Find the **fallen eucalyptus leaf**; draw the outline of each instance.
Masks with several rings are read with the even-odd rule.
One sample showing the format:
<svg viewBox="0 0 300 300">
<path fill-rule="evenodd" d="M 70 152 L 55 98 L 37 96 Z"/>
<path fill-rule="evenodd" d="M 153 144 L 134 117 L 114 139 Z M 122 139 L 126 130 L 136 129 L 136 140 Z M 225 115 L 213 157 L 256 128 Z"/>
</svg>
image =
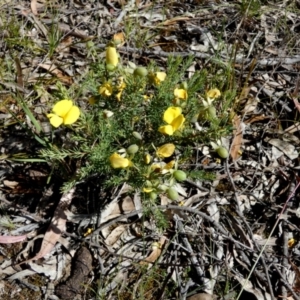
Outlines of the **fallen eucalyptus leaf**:
<svg viewBox="0 0 300 300">
<path fill-rule="evenodd" d="M 296 151 L 294 146 L 291 144 L 280 139 L 265 139 L 265 141 L 279 149 L 281 151 L 292 160 L 297 158 L 299 156 L 298 151 Z"/>
</svg>

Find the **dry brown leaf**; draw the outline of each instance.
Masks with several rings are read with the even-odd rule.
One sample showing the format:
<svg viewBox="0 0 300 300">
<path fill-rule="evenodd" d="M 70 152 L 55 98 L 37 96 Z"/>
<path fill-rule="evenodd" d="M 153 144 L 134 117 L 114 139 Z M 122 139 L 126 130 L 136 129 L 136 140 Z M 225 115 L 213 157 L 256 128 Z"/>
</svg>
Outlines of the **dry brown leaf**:
<svg viewBox="0 0 300 300">
<path fill-rule="evenodd" d="M 37 0 L 31 0 L 31 10 L 34 15 L 38 15 L 37 8 Z"/>
<path fill-rule="evenodd" d="M 127 228 L 123 225 L 121 225 L 112 230 L 112 231 L 107 237 L 105 240 L 105 243 L 110 246 L 114 245 L 119 239 L 120 237 L 126 229 Z"/>
<path fill-rule="evenodd" d="M 199 293 L 187 298 L 187 300 L 212 300 L 214 299 L 212 295 L 205 293 Z"/>
<path fill-rule="evenodd" d="M 21 63 L 19 59 L 20 58 L 15 58 L 16 71 L 17 75 L 17 83 L 19 87 L 23 89 L 24 87 L 23 77 Z"/>
<path fill-rule="evenodd" d="M 295 273 L 295 279 L 293 285 L 293 290 L 296 292 L 300 292 L 300 271 L 296 265 L 291 261 L 289 261 Z"/>
<path fill-rule="evenodd" d="M 158 258 L 161 254 L 161 248 L 160 246 L 155 244 L 155 245 L 152 246 L 152 251 L 150 255 L 144 260 L 146 261 L 142 261 L 141 264 L 144 265 L 150 263 L 154 263 Z"/>
<path fill-rule="evenodd" d="M 68 53 L 70 51 L 70 47 L 73 43 L 73 37 L 69 35 L 70 36 L 66 36 L 63 40 L 62 39 L 56 48 L 55 51 L 58 53 Z"/>
<path fill-rule="evenodd" d="M 19 263 L 21 264 L 25 263 L 42 258 L 51 251 L 59 239 L 63 231 L 65 231 L 66 225 L 67 217 L 64 211 L 69 205 L 71 202 L 76 188 L 72 188 L 69 192 L 63 194 L 54 213 L 54 215 L 48 228 L 43 239 L 40 251 L 32 258 L 26 261 Z"/>
<path fill-rule="evenodd" d="M 258 98 L 250 96 L 249 96 L 245 105 L 244 109 L 241 111 L 245 114 L 252 112 L 255 110 L 259 101 Z"/>
<path fill-rule="evenodd" d="M 299 112 L 300 110 L 300 103 L 298 102 L 298 98 L 300 83 L 299 79 L 298 79 L 294 90 L 293 93 L 290 94 L 290 96 L 292 99 L 295 105 Z"/>
<path fill-rule="evenodd" d="M 5 180 L 3 180 L 3 184 L 7 187 L 13 189 L 20 184 L 18 183 L 20 182 L 15 181 Z"/>
<path fill-rule="evenodd" d="M 250 124 L 256 122 L 262 121 L 266 119 L 267 119 L 271 118 L 269 116 L 259 115 L 255 115 L 251 117 L 245 121 L 246 124 Z"/>
<path fill-rule="evenodd" d="M 60 237 L 62 232 L 65 231 L 66 225 L 66 216 L 63 210 L 59 207 L 57 207 L 55 211 L 54 217 L 53 217 L 45 235 L 43 239 L 42 245 L 40 250 L 37 255 L 33 259 L 35 260 L 43 257 L 51 251 Z"/>
<path fill-rule="evenodd" d="M 160 243 L 154 243 L 154 245 L 152 247 L 152 251 L 148 257 L 143 261 L 140 264 L 144 265 L 149 263 L 153 263 L 158 259 L 161 254 L 163 247 L 166 241 L 166 237 L 162 236 L 159 242 Z"/>
<path fill-rule="evenodd" d="M 298 110 L 299 112 L 300 110 L 300 103 L 299 103 L 297 98 L 296 97 L 292 97 L 292 99 L 295 105 Z"/>
<path fill-rule="evenodd" d="M 233 124 L 235 128 L 235 129 L 233 132 L 234 137 L 232 143 L 230 150 L 230 154 L 232 158 L 234 161 L 238 159 L 240 156 L 240 148 L 242 144 L 243 132 L 241 126 L 241 121 L 239 116 L 235 115 L 233 120 Z"/>
<path fill-rule="evenodd" d="M 130 196 L 126 196 L 126 197 L 122 199 L 118 202 L 116 202 L 111 212 L 111 215 L 119 215 L 122 213 L 128 213 L 135 210 L 135 206 L 133 201 L 131 197 Z"/>
<path fill-rule="evenodd" d="M 248 96 L 251 89 L 251 87 L 247 85 L 243 86 L 242 90 L 239 96 L 236 98 L 235 103 L 235 104 L 239 104 L 246 99 L 247 99 Z"/>
<path fill-rule="evenodd" d="M 39 64 L 40 67 L 46 70 L 52 74 L 53 75 L 57 76 L 58 79 L 64 83 L 68 85 L 71 85 L 73 82 L 72 78 L 70 76 L 64 75 L 62 71 L 57 68 L 58 67 L 53 64 Z"/>
<path fill-rule="evenodd" d="M 296 132 L 300 130 L 300 123 L 298 122 L 294 124 L 284 130 L 285 133 L 291 133 L 289 134 Z"/>
<path fill-rule="evenodd" d="M 175 23 L 177 23 L 181 21 L 187 21 L 191 19 L 190 17 L 184 17 L 181 16 L 177 17 L 172 18 L 174 19 L 167 20 L 163 22 L 163 25 L 168 26 L 166 25 L 171 25 Z"/>
<path fill-rule="evenodd" d="M 297 158 L 299 155 L 299 154 L 295 147 L 293 142 L 290 143 L 282 139 L 278 139 L 274 138 L 273 139 L 267 138 L 265 138 L 265 141 L 275 147 L 287 156 L 292 160 Z"/>
<path fill-rule="evenodd" d="M 23 235 L 21 236 L 0 236 L 0 243 L 4 244 L 8 244 L 15 243 L 23 241 L 27 238 L 27 235 Z"/>
</svg>

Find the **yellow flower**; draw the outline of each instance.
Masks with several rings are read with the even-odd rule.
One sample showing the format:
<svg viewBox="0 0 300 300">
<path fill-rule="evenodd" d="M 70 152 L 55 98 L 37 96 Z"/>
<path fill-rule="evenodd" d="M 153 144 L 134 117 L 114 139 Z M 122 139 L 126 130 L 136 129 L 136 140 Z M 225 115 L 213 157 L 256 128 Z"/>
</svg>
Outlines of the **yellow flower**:
<svg viewBox="0 0 300 300">
<path fill-rule="evenodd" d="M 117 89 L 120 90 L 124 90 L 126 86 L 126 82 L 125 84 L 124 79 L 122 76 L 118 78 L 118 84 Z"/>
<path fill-rule="evenodd" d="M 288 247 L 290 248 L 294 246 L 296 242 L 297 241 L 293 238 L 292 238 L 288 240 Z"/>
<path fill-rule="evenodd" d="M 130 159 L 124 158 L 117 153 L 113 153 L 109 158 L 111 164 L 113 168 L 126 168 L 132 166 L 132 162 L 129 160 Z"/>
<path fill-rule="evenodd" d="M 126 86 L 125 81 L 124 83 L 124 78 L 122 77 L 121 76 L 118 80 L 118 84 L 117 89 L 118 93 L 116 95 L 117 100 L 120 101 L 121 101 L 121 97 L 122 93 Z"/>
<path fill-rule="evenodd" d="M 155 74 L 157 79 L 161 82 L 165 80 L 166 76 L 166 73 L 164 72 L 156 72 Z"/>
<path fill-rule="evenodd" d="M 206 94 L 207 98 L 211 99 L 215 99 L 221 96 L 221 92 L 216 88 L 212 89 L 210 89 Z"/>
<path fill-rule="evenodd" d="M 166 164 L 165 162 L 162 162 L 164 161 L 157 163 L 155 163 L 151 165 L 151 169 L 156 172 L 160 172 L 161 174 L 165 174 L 170 172 L 170 170 L 172 170 L 175 164 L 175 161 L 173 160 Z"/>
<path fill-rule="evenodd" d="M 169 170 L 173 169 L 174 165 L 175 165 L 175 161 L 173 160 L 171 161 L 165 165 L 164 169 Z"/>
<path fill-rule="evenodd" d="M 55 127 L 56 128 L 60 126 L 61 124 L 68 125 L 72 124 L 76 122 L 80 115 L 80 111 L 78 107 L 74 105 L 72 101 L 70 100 L 61 100 L 54 105 L 53 110 L 52 108 L 53 113 L 47 114 L 47 116 L 50 120 L 51 125 Z"/>
<path fill-rule="evenodd" d="M 156 153 L 158 157 L 167 158 L 169 157 L 174 153 L 175 149 L 175 145 L 171 143 L 167 143 L 169 144 L 165 144 L 157 149 Z"/>
<path fill-rule="evenodd" d="M 188 96 L 187 90 L 183 89 L 175 88 L 174 91 L 174 95 L 176 99 L 187 100 Z"/>
<path fill-rule="evenodd" d="M 107 65 L 111 65 L 115 67 L 117 66 L 119 58 L 116 48 L 111 46 L 108 46 L 106 49 L 106 63 Z"/>
<path fill-rule="evenodd" d="M 153 95 L 148 95 L 150 96 L 146 95 L 143 95 L 143 100 L 144 98 L 145 102 L 150 102 L 151 98 L 152 100 Z"/>
<path fill-rule="evenodd" d="M 107 82 L 104 83 L 100 86 L 98 91 L 100 95 L 105 96 L 103 97 L 107 97 L 111 96 L 113 91 L 112 88 L 111 84 Z"/>
<path fill-rule="evenodd" d="M 180 107 L 170 107 L 165 111 L 163 119 L 168 125 L 160 126 L 159 131 L 160 132 L 164 134 L 171 135 L 173 135 L 175 131 L 179 130 L 182 126 L 185 120 L 184 116 L 181 113 L 182 111 Z"/>
<path fill-rule="evenodd" d="M 150 154 L 146 153 L 144 156 L 144 160 L 145 164 L 149 165 L 148 164 L 150 163 L 152 158 L 151 158 Z"/>
<path fill-rule="evenodd" d="M 154 163 L 151 165 L 151 169 L 154 171 L 160 172 L 163 167 L 165 164 L 164 162 L 160 162 L 162 163 Z M 163 163 L 163 165 L 161 164 Z"/>
<path fill-rule="evenodd" d="M 123 90 L 119 91 L 116 95 L 117 100 L 120 101 L 121 101 L 121 97 Z"/>
<path fill-rule="evenodd" d="M 161 82 L 165 80 L 166 76 L 166 73 L 164 72 L 157 72 L 155 73 L 150 73 L 149 76 L 150 82 L 157 86 L 161 84 Z"/>
</svg>

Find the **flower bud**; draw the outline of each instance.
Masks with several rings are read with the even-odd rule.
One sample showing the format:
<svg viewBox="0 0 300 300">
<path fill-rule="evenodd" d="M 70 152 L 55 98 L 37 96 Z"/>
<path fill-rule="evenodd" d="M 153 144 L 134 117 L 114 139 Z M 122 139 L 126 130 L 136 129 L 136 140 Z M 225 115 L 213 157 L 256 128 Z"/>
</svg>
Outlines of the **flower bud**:
<svg viewBox="0 0 300 300">
<path fill-rule="evenodd" d="M 216 118 L 216 108 L 213 106 L 209 106 L 207 110 L 208 117 L 209 119 L 213 119 Z"/>
<path fill-rule="evenodd" d="M 150 180 L 146 180 L 145 184 L 146 184 L 147 187 L 152 187 L 152 182 Z"/>
<path fill-rule="evenodd" d="M 103 113 L 104 118 L 107 119 L 113 116 L 114 113 L 113 112 L 108 110 L 104 110 Z"/>
<path fill-rule="evenodd" d="M 180 88 L 187 90 L 188 88 L 187 82 L 185 81 L 180 84 Z"/>
<path fill-rule="evenodd" d="M 146 68 L 144 67 L 138 67 L 136 68 L 135 69 L 133 75 L 137 77 L 143 77 L 147 76 L 148 72 Z"/>
<path fill-rule="evenodd" d="M 179 196 L 177 191 L 175 189 L 171 188 L 170 187 L 167 191 L 168 198 L 175 201 L 176 200 L 178 200 Z"/>
<path fill-rule="evenodd" d="M 220 147 L 216 149 L 217 154 L 222 158 L 224 159 L 228 157 L 229 155 L 229 154 L 226 148 L 222 147 Z"/>
<path fill-rule="evenodd" d="M 94 47 L 95 45 L 93 41 L 92 40 L 88 40 L 90 41 L 87 41 L 86 45 L 88 49 L 90 49 Z"/>
<path fill-rule="evenodd" d="M 108 71 L 112 71 L 115 70 L 116 66 L 115 66 L 112 64 L 106 64 L 106 68 Z"/>
<path fill-rule="evenodd" d="M 151 200 L 156 200 L 158 195 L 156 194 L 158 193 L 156 193 L 152 191 L 152 192 L 149 193 L 149 196 Z"/>
<path fill-rule="evenodd" d="M 109 45 L 106 49 L 106 62 L 107 66 L 109 65 L 113 65 L 115 68 L 117 65 L 119 60 L 119 56 L 115 47 Z"/>
<path fill-rule="evenodd" d="M 165 192 L 169 189 L 168 188 L 166 185 L 162 184 L 160 184 L 160 186 L 159 184 L 157 188 L 162 191 Z"/>
<path fill-rule="evenodd" d="M 151 161 L 152 158 L 147 152 L 144 156 L 144 163 L 148 165 Z"/>
<path fill-rule="evenodd" d="M 190 122 L 192 123 L 196 123 L 198 121 L 199 115 L 199 114 L 195 115 L 194 115 L 191 120 Z"/>
<path fill-rule="evenodd" d="M 135 131 L 132 133 L 135 138 L 141 140 L 142 140 L 142 137 L 140 133 Z"/>
<path fill-rule="evenodd" d="M 136 144 L 132 144 L 134 145 L 130 145 L 127 149 L 126 152 L 129 154 L 134 154 L 138 152 L 139 148 Z"/>
<path fill-rule="evenodd" d="M 178 181 L 182 181 L 186 180 L 187 176 L 186 173 L 181 170 L 176 170 L 173 174 L 174 178 Z"/>
</svg>

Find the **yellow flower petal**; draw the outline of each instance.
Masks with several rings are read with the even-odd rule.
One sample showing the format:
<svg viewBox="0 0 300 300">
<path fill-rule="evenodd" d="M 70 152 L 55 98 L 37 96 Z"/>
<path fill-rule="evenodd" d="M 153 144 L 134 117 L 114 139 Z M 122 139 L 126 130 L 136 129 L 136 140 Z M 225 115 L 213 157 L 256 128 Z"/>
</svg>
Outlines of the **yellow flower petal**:
<svg viewBox="0 0 300 300">
<path fill-rule="evenodd" d="M 122 90 L 120 91 L 116 94 L 116 97 L 119 102 L 120 101 L 121 101 Z"/>
<path fill-rule="evenodd" d="M 73 105 L 73 102 L 70 100 L 62 100 L 58 102 L 54 105 L 54 106 L 52 110 L 55 114 L 61 117 L 64 117 L 69 111 Z"/>
<path fill-rule="evenodd" d="M 156 72 L 155 74 L 157 79 L 161 82 L 165 80 L 166 76 L 166 73 L 164 72 Z"/>
<path fill-rule="evenodd" d="M 153 95 L 148 95 L 150 96 L 146 95 L 143 95 L 143 99 L 147 102 L 150 102 L 151 98 L 152 100 Z"/>
<path fill-rule="evenodd" d="M 175 88 L 174 92 L 174 96 L 179 99 L 183 100 L 187 100 L 188 96 L 187 91 L 185 89 L 181 89 Z"/>
<path fill-rule="evenodd" d="M 125 89 L 126 87 L 126 83 L 122 82 L 118 87 L 119 90 L 121 91 Z"/>
<path fill-rule="evenodd" d="M 53 113 L 48 114 L 47 116 L 49 119 L 52 126 L 56 127 L 56 128 L 63 124 L 67 125 L 72 124 L 78 119 L 80 115 L 80 111 L 78 107 L 74 105 L 73 106 L 73 101 L 64 99 L 56 103 L 52 109 Z"/>
<path fill-rule="evenodd" d="M 160 133 L 169 135 L 173 135 L 174 133 L 173 126 L 171 125 L 163 125 L 165 126 L 160 126 L 158 130 Z"/>
<path fill-rule="evenodd" d="M 105 97 L 108 97 L 112 95 L 113 89 L 112 91 L 112 86 L 107 82 L 103 84 L 99 87 L 99 94 Z"/>
<path fill-rule="evenodd" d="M 63 118 L 62 118 L 55 114 L 48 114 L 47 116 L 49 119 L 51 125 L 56 128 L 60 126 L 63 122 Z"/>
<path fill-rule="evenodd" d="M 111 164 L 113 168 L 125 168 L 133 164 L 127 159 L 120 156 L 119 154 L 115 153 L 111 155 L 109 159 Z"/>
<path fill-rule="evenodd" d="M 182 126 L 185 120 L 184 116 L 183 115 L 179 115 L 176 119 L 175 118 L 171 124 L 172 127 L 174 132 L 177 130 L 179 130 Z"/>
<path fill-rule="evenodd" d="M 160 85 L 161 82 L 165 80 L 166 76 L 166 73 L 164 72 L 158 72 L 154 73 L 150 73 L 149 75 L 149 79 L 151 83 L 157 86 Z"/>
<path fill-rule="evenodd" d="M 151 169 L 154 171 L 160 172 L 160 171 L 162 168 L 161 164 L 157 163 L 153 163 L 151 166 Z"/>
<path fill-rule="evenodd" d="M 166 144 L 164 144 L 164 145 L 158 148 L 156 152 L 159 157 L 163 157 L 165 158 L 169 157 L 174 153 L 175 149 L 175 145 L 170 143 Z"/>
<path fill-rule="evenodd" d="M 76 106 L 72 106 L 70 110 L 68 112 L 63 118 L 63 124 L 68 125 L 72 124 L 76 122 L 80 115 L 80 111 L 78 107 Z"/>
<path fill-rule="evenodd" d="M 120 91 L 124 90 L 126 86 L 126 82 L 125 84 L 124 79 L 121 75 L 118 79 L 118 81 L 117 90 Z"/>
<path fill-rule="evenodd" d="M 174 167 L 175 163 L 175 161 L 173 160 L 167 164 L 164 162 L 163 161 L 159 163 L 155 163 L 151 165 L 151 170 L 152 170 L 157 173 L 165 174 L 169 173 L 172 168 Z"/>
<path fill-rule="evenodd" d="M 213 99 L 217 98 L 221 96 L 221 92 L 216 88 L 212 89 L 210 89 L 206 94 L 207 97 L 211 99 Z"/>
<path fill-rule="evenodd" d="M 171 161 L 165 165 L 164 169 L 169 170 L 173 168 L 175 164 L 175 161 L 173 160 Z"/>
<path fill-rule="evenodd" d="M 110 64 L 114 66 L 117 66 L 119 58 L 118 55 L 116 48 L 110 46 L 106 48 L 106 64 Z"/>
<path fill-rule="evenodd" d="M 171 124 L 173 121 L 175 119 L 180 115 L 182 111 L 180 107 L 169 107 L 165 112 L 163 118 L 163 119 L 166 123 Z"/>
<path fill-rule="evenodd" d="M 291 248 L 295 243 L 296 242 L 294 238 L 292 238 L 288 240 L 288 247 Z"/>
</svg>

